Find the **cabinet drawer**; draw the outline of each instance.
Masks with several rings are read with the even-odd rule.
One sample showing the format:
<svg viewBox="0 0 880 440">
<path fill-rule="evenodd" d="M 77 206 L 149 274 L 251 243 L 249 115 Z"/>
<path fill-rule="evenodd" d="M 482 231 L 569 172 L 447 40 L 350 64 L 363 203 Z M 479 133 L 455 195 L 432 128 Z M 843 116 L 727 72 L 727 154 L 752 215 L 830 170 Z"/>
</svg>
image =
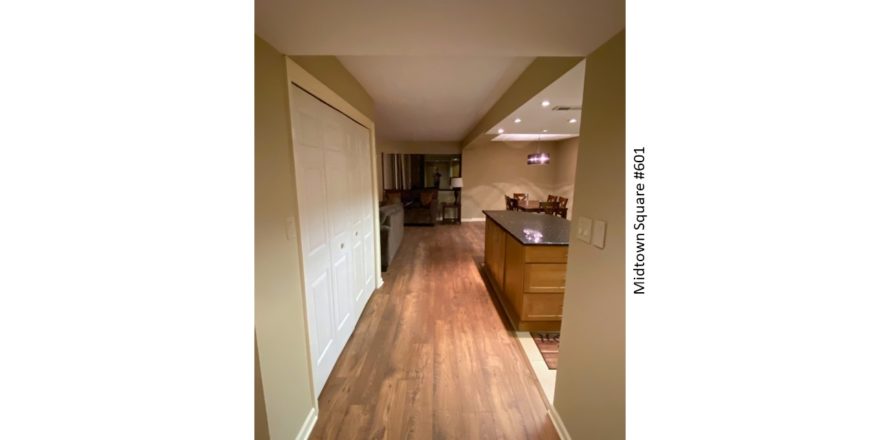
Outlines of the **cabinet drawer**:
<svg viewBox="0 0 880 440">
<path fill-rule="evenodd" d="M 525 246 L 525 262 L 530 263 L 567 263 L 567 258 L 568 246 Z"/>
<path fill-rule="evenodd" d="M 556 321 L 561 320 L 562 316 L 563 298 L 563 294 L 525 294 L 523 298 L 522 321 Z"/>
<path fill-rule="evenodd" d="M 563 293 L 565 288 L 566 266 L 565 264 L 530 263 L 532 264 L 525 264 L 524 279 L 524 292 L 549 293 Z"/>
</svg>

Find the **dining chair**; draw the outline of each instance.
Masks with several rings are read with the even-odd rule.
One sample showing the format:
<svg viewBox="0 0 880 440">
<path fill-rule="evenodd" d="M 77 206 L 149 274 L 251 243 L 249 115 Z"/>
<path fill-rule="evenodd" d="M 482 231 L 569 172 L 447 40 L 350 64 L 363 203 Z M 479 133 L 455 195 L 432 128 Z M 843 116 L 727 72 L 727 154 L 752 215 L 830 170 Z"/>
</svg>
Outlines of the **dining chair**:
<svg viewBox="0 0 880 440">
<path fill-rule="evenodd" d="M 517 210 L 517 199 L 509 197 L 505 195 L 506 210 L 510 210 L 513 211 Z"/>
<path fill-rule="evenodd" d="M 547 201 L 545 202 L 539 202 L 539 208 L 542 210 L 544 214 L 555 215 L 559 209 L 559 203 L 554 201 Z"/>
<path fill-rule="evenodd" d="M 552 195 L 548 195 L 547 201 L 550 202 L 554 202 L 558 201 L 559 197 L 560 196 Z"/>
<path fill-rule="evenodd" d="M 569 199 L 561 196 L 558 197 L 558 202 L 559 202 L 556 214 L 557 215 L 564 218 L 567 217 L 567 203 Z"/>
<path fill-rule="evenodd" d="M 517 200 L 525 200 L 527 196 L 527 194 L 525 193 L 513 193 L 513 198 Z"/>
</svg>

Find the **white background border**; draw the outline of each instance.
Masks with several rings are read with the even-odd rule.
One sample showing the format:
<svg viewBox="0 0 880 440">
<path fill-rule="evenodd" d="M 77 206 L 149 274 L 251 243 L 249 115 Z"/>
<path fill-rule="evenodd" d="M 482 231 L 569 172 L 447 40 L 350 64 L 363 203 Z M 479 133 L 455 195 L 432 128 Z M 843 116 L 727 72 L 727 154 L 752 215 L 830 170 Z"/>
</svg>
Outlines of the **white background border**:
<svg viewBox="0 0 880 440">
<path fill-rule="evenodd" d="M 0 328 L 6 360 L 0 382 L 1 438 L 249 438 L 253 431 L 253 4 L 210 4 L 210 20 L 202 3 L 166 2 L 144 5 L 90 2 L 16 2 L 3 6 L 0 33 L 7 68 L 0 71 L 0 193 L 4 209 L 0 221 Z M 876 5 L 851 1 L 818 4 L 758 1 L 721 4 L 693 1 L 651 2 L 627 2 L 628 99 L 627 144 L 648 149 L 648 294 L 628 297 L 627 433 L 630 439 L 879 438 L 878 334 L 877 239 L 878 87 Z"/>
</svg>

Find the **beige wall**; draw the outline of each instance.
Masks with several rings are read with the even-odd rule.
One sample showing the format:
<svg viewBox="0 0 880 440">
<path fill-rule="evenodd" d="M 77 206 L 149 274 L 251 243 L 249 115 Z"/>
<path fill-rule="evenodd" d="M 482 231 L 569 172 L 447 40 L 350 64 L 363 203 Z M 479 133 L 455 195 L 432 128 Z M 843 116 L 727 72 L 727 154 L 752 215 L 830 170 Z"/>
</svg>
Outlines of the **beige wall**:
<svg viewBox="0 0 880 440">
<path fill-rule="evenodd" d="M 485 133 L 501 120 L 509 115 L 572 68 L 584 58 L 580 57 L 538 57 L 532 62 L 496 102 L 462 141 L 462 146 L 466 148 L 477 142 L 480 142 Z"/>
<path fill-rule="evenodd" d="M 255 324 L 259 353 L 259 361 L 269 434 L 276 439 L 294 439 L 315 404 L 311 385 L 304 305 L 301 283 L 298 240 L 286 237 L 286 220 L 297 216 L 295 186 L 292 171 L 292 150 L 285 62 L 285 57 L 257 36 L 255 44 L 255 122 L 255 216 L 254 220 L 255 308 Z"/>
<path fill-rule="evenodd" d="M 555 165 L 556 181 L 553 193 L 569 199 L 568 205 L 569 211 L 568 217 L 570 220 L 574 204 L 574 190 L 575 174 L 577 166 L 577 159 L 580 139 L 576 137 L 571 139 L 564 140 L 557 143 L 555 156 L 551 158 L 551 164 Z"/>
<path fill-rule="evenodd" d="M 572 238 L 569 250 L 566 293 L 564 305 L 565 317 L 562 324 L 559 367 L 557 373 L 554 406 L 573 439 L 625 439 L 625 272 L 625 35 L 621 32 L 587 57 L 579 156 L 575 182 L 578 204 L 573 213 L 575 217 L 587 217 L 608 222 L 604 249 L 599 249 Z"/>
<path fill-rule="evenodd" d="M 462 162 L 464 185 L 462 192 L 462 219 L 483 218 L 482 210 L 505 210 L 504 194 L 510 195 L 517 192 L 529 193 L 530 199 L 546 200 L 548 194 L 561 195 L 570 199 L 572 194 L 577 153 L 577 140 L 563 144 L 558 142 L 493 142 L 487 139 L 482 139 L 463 151 Z M 527 155 L 536 152 L 539 147 L 541 152 L 546 152 L 552 157 L 549 165 L 526 165 Z"/>
<path fill-rule="evenodd" d="M 290 58 L 348 102 L 371 120 L 375 120 L 375 109 L 374 102 L 368 93 L 356 79 L 342 64 L 335 56 L 291 56 Z"/>
<path fill-rule="evenodd" d="M 255 382 L 254 386 L 255 392 L 254 421 L 254 436 L 255 440 L 270 440 L 267 415 L 266 413 L 265 400 L 262 383 L 262 378 L 260 372 L 258 345 L 255 334 L 254 343 L 255 367 Z"/>
</svg>

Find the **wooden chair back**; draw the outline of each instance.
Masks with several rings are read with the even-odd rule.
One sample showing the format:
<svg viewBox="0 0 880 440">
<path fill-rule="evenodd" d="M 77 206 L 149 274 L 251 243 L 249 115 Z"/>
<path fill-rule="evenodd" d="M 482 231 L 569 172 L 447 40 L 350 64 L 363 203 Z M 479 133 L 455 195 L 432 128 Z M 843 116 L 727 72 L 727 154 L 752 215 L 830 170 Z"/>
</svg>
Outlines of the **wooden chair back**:
<svg viewBox="0 0 880 440">
<path fill-rule="evenodd" d="M 554 202 L 558 201 L 559 197 L 560 196 L 552 195 L 548 195 L 548 197 L 547 201 L 550 202 Z"/>
<path fill-rule="evenodd" d="M 539 208 L 542 209 L 543 213 L 553 215 L 557 213 L 559 207 L 559 203 L 554 201 L 549 201 L 545 202 L 539 202 Z"/>
<path fill-rule="evenodd" d="M 526 194 L 524 193 L 513 193 L 513 198 L 517 200 L 523 200 L 526 198 Z"/>
<path fill-rule="evenodd" d="M 558 197 L 559 207 L 562 208 L 566 208 L 567 206 L 568 198 L 563 197 L 559 196 L 561 197 Z"/>
<path fill-rule="evenodd" d="M 506 194 L 505 196 L 506 210 L 512 210 L 512 211 L 517 209 L 516 204 L 517 206 L 517 199 L 509 197 Z"/>
</svg>

